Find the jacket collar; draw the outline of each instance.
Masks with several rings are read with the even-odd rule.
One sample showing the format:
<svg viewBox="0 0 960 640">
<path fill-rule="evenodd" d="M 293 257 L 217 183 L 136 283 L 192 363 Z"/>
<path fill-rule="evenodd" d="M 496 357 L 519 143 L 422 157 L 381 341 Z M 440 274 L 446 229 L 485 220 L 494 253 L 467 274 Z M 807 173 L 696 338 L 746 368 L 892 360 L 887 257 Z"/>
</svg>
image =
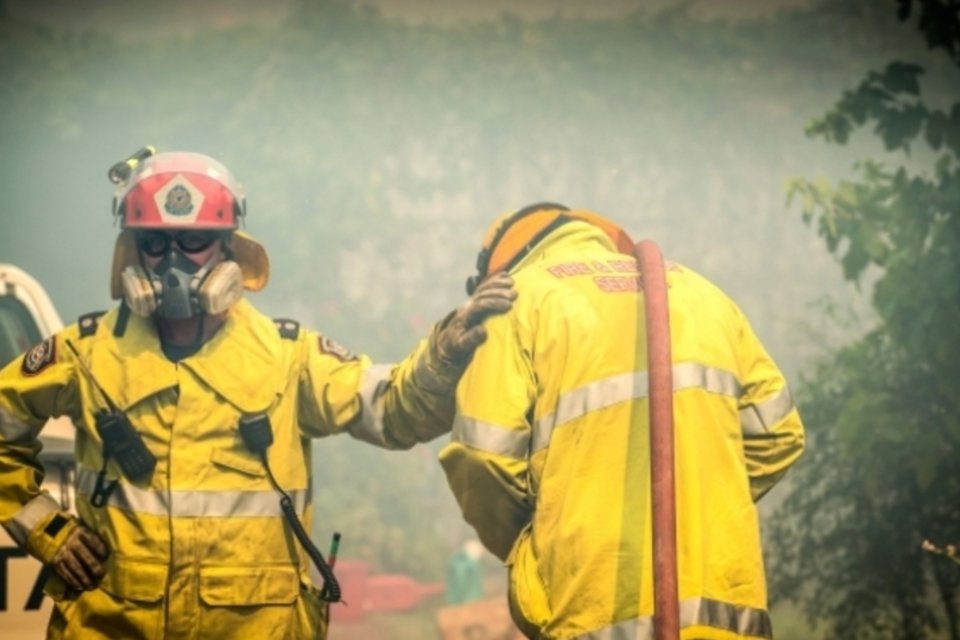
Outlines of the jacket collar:
<svg viewBox="0 0 960 640">
<path fill-rule="evenodd" d="M 242 299 L 229 311 L 226 321 L 219 331 L 194 354 L 180 361 L 179 365 L 188 370 L 219 395 L 243 412 L 252 413 L 265 411 L 275 400 L 288 376 L 278 332 L 273 322 L 255 310 L 248 301 Z M 158 335 L 153 320 L 132 315 L 122 338 L 106 340 L 107 348 L 93 349 L 91 367 L 98 382 L 121 409 L 126 409 L 151 396 L 178 385 L 178 365 L 168 360 L 162 352 Z M 114 310 L 111 319 L 102 323 L 101 332 L 112 332 L 117 315 Z"/>
<path fill-rule="evenodd" d="M 290 363 L 285 361 L 279 333 L 274 322 L 261 314 L 246 299 L 241 299 L 230 311 L 223 327 L 195 354 L 181 361 L 181 365 L 187 368 L 229 402 L 245 413 L 265 412 L 274 402 L 289 378 Z"/>
<path fill-rule="evenodd" d="M 602 247 L 615 253 L 617 249 L 614 243 L 603 230 L 587 222 L 579 220 L 573 220 L 556 229 L 541 241 L 520 261 L 511 269 L 510 273 L 515 273 L 537 262 L 550 258 L 558 253 L 563 253 L 574 247 L 582 249 L 591 246 Z"/>
</svg>

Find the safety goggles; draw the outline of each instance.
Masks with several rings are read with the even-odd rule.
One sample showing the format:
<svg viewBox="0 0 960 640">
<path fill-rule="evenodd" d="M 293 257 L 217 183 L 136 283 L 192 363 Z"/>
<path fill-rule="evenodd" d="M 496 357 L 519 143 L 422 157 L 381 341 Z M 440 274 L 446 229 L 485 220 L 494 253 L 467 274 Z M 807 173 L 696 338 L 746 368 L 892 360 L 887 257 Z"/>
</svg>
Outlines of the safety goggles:
<svg viewBox="0 0 960 640">
<path fill-rule="evenodd" d="M 137 237 L 137 247 L 145 254 L 152 257 L 159 257 L 168 252 L 171 246 L 175 243 L 183 253 L 198 253 L 204 251 L 217 241 L 226 236 L 221 232 L 198 230 L 184 230 L 172 234 L 160 231 L 151 231 L 139 233 Z"/>
</svg>

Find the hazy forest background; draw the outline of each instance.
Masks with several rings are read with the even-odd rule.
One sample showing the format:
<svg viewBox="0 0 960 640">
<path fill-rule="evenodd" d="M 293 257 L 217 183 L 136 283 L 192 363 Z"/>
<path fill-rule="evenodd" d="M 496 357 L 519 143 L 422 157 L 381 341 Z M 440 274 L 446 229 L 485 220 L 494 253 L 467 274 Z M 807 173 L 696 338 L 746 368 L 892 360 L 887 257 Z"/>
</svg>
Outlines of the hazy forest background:
<svg viewBox="0 0 960 640">
<path fill-rule="evenodd" d="M 960 149 L 960 38 L 956 1 L 598 2 L 594 13 L 572 2 L 521 2 L 512 13 L 447 8 L 432 20 L 428 3 L 322 1 L 163 3 L 0 0 L 0 261 L 16 264 L 43 282 L 65 320 L 112 305 L 106 286 L 114 235 L 107 167 L 144 144 L 205 152 L 223 161 L 247 187 L 250 230 L 271 252 L 273 280 L 253 301 L 271 316 L 293 318 L 383 362 L 401 357 L 450 309 L 460 303 L 485 225 L 504 210 L 547 199 L 596 210 L 621 222 L 637 238 L 655 238 L 666 255 L 710 277 L 738 301 L 790 379 L 810 432 L 810 449 L 786 482 L 762 503 L 777 638 L 958 638 L 960 566 L 919 549 L 924 537 L 940 545 L 960 541 L 958 500 L 960 277 L 957 156 Z M 394 454 L 337 437 L 315 444 L 316 537 L 322 548 L 334 529 L 344 533 L 343 557 L 370 560 L 377 571 L 407 573 L 424 582 L 442 581 L 448 556 L 468 537 L 434 458 L 443 441 Z M 418 613 L 390 620 L 394 638 L 420 638 L 430 629 L 433 601 Z M 500 569 L 487 558 L 494 583 Z"/>
</svg>

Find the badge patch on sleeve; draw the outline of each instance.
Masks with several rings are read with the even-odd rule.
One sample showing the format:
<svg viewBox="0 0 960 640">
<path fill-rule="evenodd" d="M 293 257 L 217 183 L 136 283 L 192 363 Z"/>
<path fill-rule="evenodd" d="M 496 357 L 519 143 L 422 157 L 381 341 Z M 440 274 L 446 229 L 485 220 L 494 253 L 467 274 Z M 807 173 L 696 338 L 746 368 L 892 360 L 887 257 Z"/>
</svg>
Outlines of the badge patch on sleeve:
<svg viewBox="0 0 960 640">
<path fill-rule="evenodd" d="M 343 362 L 356 359 L 356 357 L 349 349 L 329 338 L 324 336 L 320 336 L 319 341 L 319 349 L 321 353 L 331 355 Z"/>
<path fill-rule="evenodd" d="M 39 343 L 33 347 L 24 354 L 21 366 L 21 372 L 25 375 L 36 375 L 55 361 L 56 357 L 56 337 L 50 337 Z"/>
</svg>

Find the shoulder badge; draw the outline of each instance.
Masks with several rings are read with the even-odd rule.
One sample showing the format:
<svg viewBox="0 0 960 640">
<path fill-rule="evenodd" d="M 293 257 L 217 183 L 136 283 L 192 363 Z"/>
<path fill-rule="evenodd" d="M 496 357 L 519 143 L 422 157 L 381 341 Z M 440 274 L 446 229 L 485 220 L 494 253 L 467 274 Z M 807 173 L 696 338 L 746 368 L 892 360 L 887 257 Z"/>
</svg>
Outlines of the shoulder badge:
<svg viewBox="0 0 960 640">
<path fill-rule="evenodd" d="M 79 334 L 81 338 L 87 337 L 95 334 L 100 317 L 106 312 L 103 311 L 97 311 L 82 315 L 78 319 Z"/>
<path fill-rule="evenodd" d="M 56 336 L 52 336 L 44 340 L 33 347 L 24 354 L 21 365 L 21 374 L 29 376 L 36 375 L 56 361 Z"/>
<path fill-rule="evenodd" d="M 285 339 L 296 340 L 299 334 L 299 323 L 293 319 L 275 319 L 274 321 L 277 327 L 281 337 Z"/>
<path fill-rule="evenodd" d="M 335 341 L 330 338 L 323 336 L 319 336 L 318 340 L 320 352 L 334 357 L 343 362 L 357 359 L 357 356 L 344 346 Z"/>
</svg>

